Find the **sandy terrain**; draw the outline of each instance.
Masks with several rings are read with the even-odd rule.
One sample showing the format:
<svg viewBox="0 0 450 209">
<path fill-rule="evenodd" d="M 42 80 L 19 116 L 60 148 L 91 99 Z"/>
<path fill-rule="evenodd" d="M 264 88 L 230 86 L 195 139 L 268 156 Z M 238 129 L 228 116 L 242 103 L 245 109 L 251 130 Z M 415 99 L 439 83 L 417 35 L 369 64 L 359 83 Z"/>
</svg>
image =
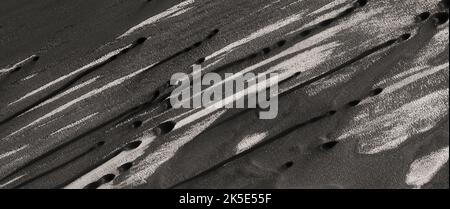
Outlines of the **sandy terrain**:
<svg viewBox="0 0 450 209">
<path fill-rule="evenodd" d="M 99 0 L 95 1 L 45 0 L 1 0 L 0 5 L 0 188 L 354 188 L 449 188 L 449 48 L 448 1 L 432 0 L 202 0 Z M 174 87 L 167 84 L 172 75 L 179 72 L 190 73 L 194 64 L 201 64 L 205 72 L 215 72 L 221 75 L 234 72 L 279 73 L 279 115 L 273 120 L 258 119 L 258 109 L 229 109 L 223 108 L 177 109 L 170 106 L 167 99 Z"/>
</svg>

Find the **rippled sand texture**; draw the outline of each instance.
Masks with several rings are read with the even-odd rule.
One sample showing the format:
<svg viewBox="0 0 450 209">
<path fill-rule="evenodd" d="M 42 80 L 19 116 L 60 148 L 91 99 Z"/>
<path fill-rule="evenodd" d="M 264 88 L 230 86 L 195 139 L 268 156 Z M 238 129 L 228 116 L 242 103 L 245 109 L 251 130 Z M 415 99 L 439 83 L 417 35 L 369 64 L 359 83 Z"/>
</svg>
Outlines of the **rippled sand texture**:
<svg viewBox="0 0 450 209">
<path fill-rule="evenodd" d="M 449 127 L 449 48 L 448 1 L 434 0 L 206 0 L 144 0 L 50 1 L 1 0 L 0 5 L 0 188 L 449 188 Z M 202 64 L 204 72 L 229 73 L 279 73 L 279 116 L 271 120 L 259 120 L 258 109 L 228 109 L 218 106 L 196 109 L 173 109 L 167 100 L 174 87 L 168 84 L 170 77 L 177 72 L 191 73 L 194 64 Z M 255 96 L 238 93 L 235 98 Z"/>
</svg>

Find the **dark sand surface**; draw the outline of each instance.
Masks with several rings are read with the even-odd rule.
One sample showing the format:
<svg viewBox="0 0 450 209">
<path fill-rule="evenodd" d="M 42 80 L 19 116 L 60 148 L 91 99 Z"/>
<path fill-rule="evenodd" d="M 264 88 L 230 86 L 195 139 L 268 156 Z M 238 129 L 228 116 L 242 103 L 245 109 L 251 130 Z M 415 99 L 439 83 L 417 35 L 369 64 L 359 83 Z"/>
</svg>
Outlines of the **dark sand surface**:
<svg viewBox="0 0 450 209">
<path fill-rule="evenodd" d="M 44 0 L 1 0 L 0 5 L 0 188 L 449 188 L 449 110 L 449 50 L 448 1 L 432 0 L 359 0 L 152 0 L 100 0 L 94 1 Z M 192 73 L 192 65 L 203 59 L 204 71 L 222 74 L 233 72 L 279 72 L 285 79 L 279 83 L 279 115 L 273 120 L 259 120 L 257 109 L 176 109 L 169 107 L 166 98 L 174 88 L 165 85 L 176 72 Z"/>
</svg>

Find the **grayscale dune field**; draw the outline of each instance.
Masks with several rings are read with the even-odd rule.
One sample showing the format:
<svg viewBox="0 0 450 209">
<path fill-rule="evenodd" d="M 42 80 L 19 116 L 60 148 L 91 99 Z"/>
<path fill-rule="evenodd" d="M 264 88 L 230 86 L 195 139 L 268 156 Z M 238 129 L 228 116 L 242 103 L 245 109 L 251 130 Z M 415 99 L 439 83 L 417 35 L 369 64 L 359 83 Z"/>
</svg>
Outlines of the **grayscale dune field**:
<svg viewBox="0 0 450 209">
<path fill-rule="evenodd" d="M 449 0 L 142 0 L 0 0 L 0 188 L 135 189 L 141 188 L 234 189 L 248 188 L 281 189 L 432 189 L 449 188 Z M 219 105 L 199 108 L 175 108 L 169 101 L 177 85 L 169 82 L 173 74 L 180 73 L 192 74 L 193 66 L 202 66 L 202 73 L 240 73 L 277 74 L 277 91 L 270 93 L 278 98 L 278 116 L 264 121 L 257 116 L 265 108 L 227 108 Z M 232 102 L 239 98 L 254 99 L 258 90 L 235 92 L 231 98 L 222 98 L 219 102 Z M 217 89 L 216 85 L 210 84 L 208 89 Z"/>
</svg>

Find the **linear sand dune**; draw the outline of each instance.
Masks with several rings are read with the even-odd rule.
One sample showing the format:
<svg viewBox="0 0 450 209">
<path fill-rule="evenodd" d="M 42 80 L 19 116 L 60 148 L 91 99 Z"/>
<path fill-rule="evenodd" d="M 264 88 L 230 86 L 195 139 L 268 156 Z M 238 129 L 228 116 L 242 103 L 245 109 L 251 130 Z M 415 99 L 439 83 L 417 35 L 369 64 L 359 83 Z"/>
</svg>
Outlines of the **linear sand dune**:
<svg viewBox="0 0 450 209">
<path fill-rule="evenodd" d="M 30 3 L 7 1 L 1 2 L 0 29 L 0 188 L 322 188 L 448 188 L 448 129 L 449 62 L 448 0 L 397 1 L 391 0 L 259 0 L 255 1 L 235 0 L 107 1 L 83 2 L 42 0 Z M 175 108 L 169 102 L 175 87 L 169 84 L 172 75 L 182 72 L 194 78 L 193 66 L 202 66 L 202 76 L 212 72 L 224 77 L 227 73 L 267 75 L 277 73 L 276 82 L 248 85 L 247 89 L 222 98 L 213 106 L 198 108 Z M 278 116 L 265 121 L 258 117 L 262 108 L 225 108 L 237 100 L 255 98 L 256 94 L 271 85 L 279 88 L 270 94 L 278 98 Z M 212 90 L 225 91 L 221 86 L 237 80 L 238 74 L 218 83 L 207 85 L 184 101 L 194 101 Z"/>
</svg>

